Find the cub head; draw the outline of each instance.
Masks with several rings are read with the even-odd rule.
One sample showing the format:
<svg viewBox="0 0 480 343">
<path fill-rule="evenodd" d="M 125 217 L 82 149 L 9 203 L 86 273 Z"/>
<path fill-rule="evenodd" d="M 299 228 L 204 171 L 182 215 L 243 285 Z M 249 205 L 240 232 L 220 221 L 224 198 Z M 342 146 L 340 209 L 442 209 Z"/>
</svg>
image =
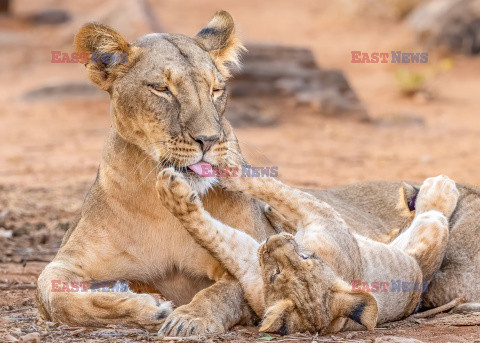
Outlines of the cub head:
<svg viewBox="0 0 480 343">
<path fill-rule="evenodd" d="M 243 161 L 237 142 L 230 125 L 224 117 L 227 96 L 226 81 L 230 74 L 228 68 L 238 63 L 239 54 L 244 48 L 237 38 L 232 17 L 225 10 L 216 13 L 211 21 L 193 38 L 178 34 L 155 33 L 146 35 L 130 43 L 114 30 L 104 25 L 93 23 L 85 24 L 75 36 L 75 52 L 89 54 L 86 68 L 91 81 L 110 94 L 113 127 L 122 138 L 142 149 L 158 168 L 173 167 L 183 172 L 197 191 L 204 191 L 214 182 L 214 178 L 200 177 L 202 170 L 206 172 L 209 166 L 221 167 L 234 162 L 239 163 Z"/>
<path fill-rule="evenodd" d="M 347 317 L 371 330 L 376 326 L 378 310 L 376 300 L 371 294 L 364 292 L 352 292 L 347 283 L 336 276 L 329 266 L 314 254 L 303 250 L 298 245 L 290 234 L 282 233 L 271 237 L 260 247 L 258 253 L 263 276 L 266 308 L 260 331 L 281 334 L 286 334 L 298 332 L 325 333 L 337 332 L 342 328 Z"/>
</svg>

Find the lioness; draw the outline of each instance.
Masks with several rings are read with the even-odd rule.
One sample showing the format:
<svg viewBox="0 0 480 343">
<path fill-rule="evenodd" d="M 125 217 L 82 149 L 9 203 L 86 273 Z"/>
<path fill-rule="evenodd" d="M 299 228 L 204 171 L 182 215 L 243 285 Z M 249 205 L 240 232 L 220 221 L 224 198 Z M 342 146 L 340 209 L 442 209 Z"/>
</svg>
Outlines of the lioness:
<svg viewBox="0 0 480 343">
<path fill-rule="evenodd" d="M 459 193 L 454 182 L 445 176 L 426 179 L 417 196 L 415 217 L 410 226 L 389 244 L 380 243 L 351 233 L 346 223 L 332 207 L 307 193 L 289 187 L 271 178 L 226 178 L 222 180 L 228 189 L 245 192 L 274 206 L 267 213 L 278 226 L 290 228 L 292 234 L 284 233 L 272 236 L 260 244 L 251 237 L 212 218 L 204 209 L 197 193 L 193 191 L 182 175 L 171 168 L 166 168 L 158 175 L 157 188 L 164 206 L 181 221 L 185 228 L 199 244 L 211 252 L 242 285 L 250 305 L 259 316 L 264 318 L 260 331 L 284 334 L 300 331 L 331 333 L 348 328 L 355 328 L 347 318 L 372 330 L 376 324 L 400 319 L 412 313 L 419 303 L 421 292 L 427 289 L 428 283 L 442 262 L 448 241 L 448 220 L 456 207 Z M 373 293 L 352 287 L 352 281 L 391 284 L 390 291 L 386 286 L 382 291 Z M 395 279 L 404 286 L 394 286 Z"/>
<path fill-rule="evenodd" d="M 243 231 L 259 242 L 276 232 L 264 214 L 264 204 L 239 192 L 228 191 L 216 186 L 216 178 L 201 178 L 193 172 L 200 162 L 222 167 L 228 158 L 242 160 L 242 155 L 232 129 L 224 115 L 227 93 L 225 85 L 230 65 L 236 63 L 243 48 L 236 35 L 233 20 L 227 12 L 217 13 L 205 28 L 194 38 L 176 34 L 149 34 L 129 43 L 117 32 L 101 24 L 87 24 L 80 29 L 75 39 L 75 52 L 97 52 L 128 56 L 127 60 L 114 58 L 108 64 L 90 60 L 86 65 L 87 74 L 94 83 L 110 94 L 112 126 L 107 138 L 97 177 L 86 197 L 78 222 L 69 229 L 56 256 L 39 277 L 37 299 L 40 315 L 48 320 L 83 326 L 100 326 L 110 324 L 131 325 L 159 329 L 163 333 L 173 335 L 188 335 L 209 332 L 224 332 L 234 325 L 251 320 L 252 316 L 240 283 L 228 274 L 219 262 L 194 241 L 178 220 L 159 201 L 155 186 L 157 172 L 172 166 L 184 174 L 192 188 L 200 194 L 206 210 L 223 223 Z M 370 182 L 323 191 L 311 191 L 315 196 L 331 205 L 349 225 L 363 235 L 382 242 L 389 242 L 400 230 L 409 226 L 414 215 L 412 204 L 417 190 L 397 182 Z M 480 220 L 480 195 L 473 187 L 459 185 L 460 196 L 457 208 L 450 220 L 450 240 L 441 270 L 435 274 L 423 302 L 428 306 L 439 305 L 464 294 L 469 301 L 480 301 L 480 290 L 472 281 L 480 278 L 478 232 Z M 160 291 L 169 301 L 157 301 L 150 294 L 129 292 L 52 292 L 52 282 L 87 282 L 92 280 L 114 281 L 127 280 L 147 291 Z"/>
</svg>

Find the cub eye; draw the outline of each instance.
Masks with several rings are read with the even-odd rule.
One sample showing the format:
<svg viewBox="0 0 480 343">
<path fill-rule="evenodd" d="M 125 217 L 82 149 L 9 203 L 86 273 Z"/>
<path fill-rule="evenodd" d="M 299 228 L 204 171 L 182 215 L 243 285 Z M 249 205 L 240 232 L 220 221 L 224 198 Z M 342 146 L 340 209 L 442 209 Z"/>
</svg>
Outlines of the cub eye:
<svg viewBox="0 0 480 343">
<path fill-rule="evenodd" d="M 274 274 L 272 276 L 271 274 L 270 281 L 272 284 L 280 273 L 281 272 L 278 266 L 277 267 L 277 268 Z"/>
<path fill-rule="evenodd" d="M 318 258 L 315 253 L 311 255 L 300 254 L 300 256 L 303 260 L 312 259 L 318 259 Z"/>
</svg>

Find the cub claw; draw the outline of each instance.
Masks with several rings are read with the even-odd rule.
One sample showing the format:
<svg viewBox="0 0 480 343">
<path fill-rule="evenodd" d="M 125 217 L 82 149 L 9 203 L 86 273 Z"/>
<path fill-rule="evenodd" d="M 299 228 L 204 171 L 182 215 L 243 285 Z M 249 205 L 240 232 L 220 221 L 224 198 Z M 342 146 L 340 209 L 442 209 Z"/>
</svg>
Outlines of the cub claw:
<svg viewBox="0 0 480 343">
<path fill-rule="evenodd" d="M 194 191 L 192 189 L 183 175 L 172 168 L 165 168 L 158 174 L 157 179 L 156 187 L 164 206 L 173 214 L 179 216 L 190 213 L 197 209 L 202 205 L 198 194 Z"/>
</svg>

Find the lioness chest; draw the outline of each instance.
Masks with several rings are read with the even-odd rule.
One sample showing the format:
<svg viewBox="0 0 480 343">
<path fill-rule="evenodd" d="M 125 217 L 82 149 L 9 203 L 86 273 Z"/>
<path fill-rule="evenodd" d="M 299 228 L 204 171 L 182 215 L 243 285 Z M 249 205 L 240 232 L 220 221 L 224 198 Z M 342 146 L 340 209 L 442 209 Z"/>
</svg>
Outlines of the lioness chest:
<svg viewBox="0 0 480 343">
<path fill-rule="evenodd" d="M 109 166 L 102 166 L 97 180 L 86 199 L 82 212 L 82 217 L 77 226 L 64 241 L 59 255 L 68 258 L 74 256 L 78 259 L 82 270 L 90 279 L 105 280 L 128 279 L 152 286 L 178 305 L 188 303 L 195 293 L 219 279 L 225 272 L 222 266 L 204 249 L 196 243 L 175 217 L 162 206 L 153 186 L 155 180 L 147 180 L 143 183 L 130 183 L 119 177 L 124 175 Z M 203 196 L 204 204 L 214 217 L 261 240 L 272 233 L 263 215 L 261 204 L 242 195 L 217 189 Z"/>
</svg>

